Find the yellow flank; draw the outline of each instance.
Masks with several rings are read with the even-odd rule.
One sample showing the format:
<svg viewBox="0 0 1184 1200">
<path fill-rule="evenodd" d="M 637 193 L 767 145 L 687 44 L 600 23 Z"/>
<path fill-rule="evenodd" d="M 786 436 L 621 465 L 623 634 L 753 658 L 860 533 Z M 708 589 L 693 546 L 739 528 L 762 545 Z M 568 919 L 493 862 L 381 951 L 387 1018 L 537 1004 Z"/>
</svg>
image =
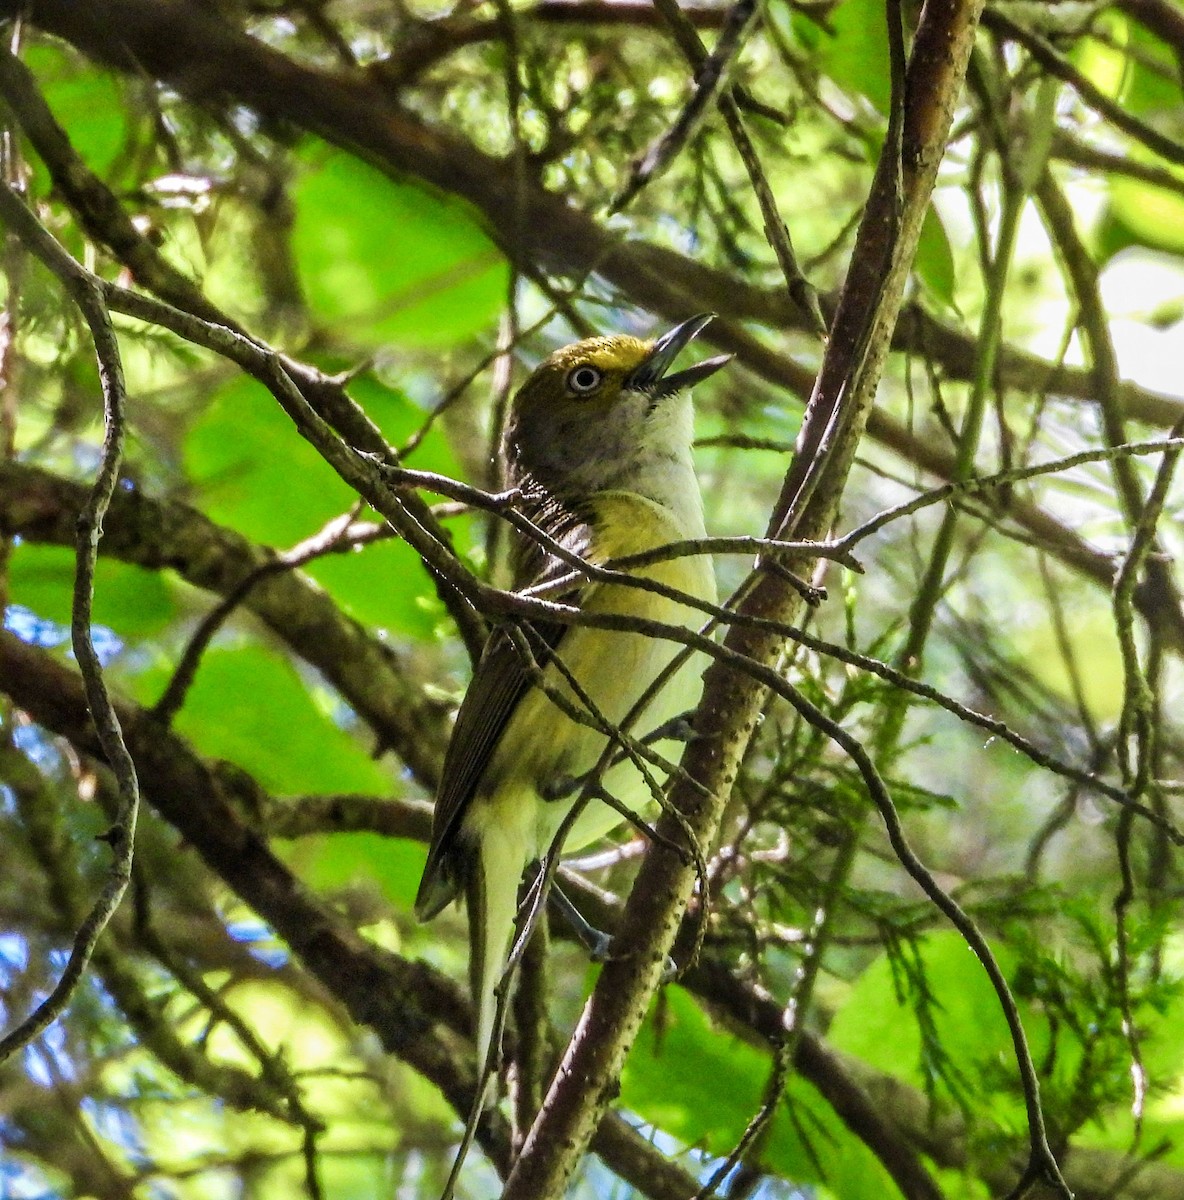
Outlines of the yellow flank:
<svg viewBox="0 0 1184 1200">
<path fill-rule="evenodd" d="M 604 746 L 602 734 L 556 714 L 554 702 L 540 690 L 531 690 L 520 703 L 481 782 L 487 803 L 471 810 L 469 820 L 483 832 L 499 825 L 504 833 L 515 828 L 534 854 L 545 853 L 568 807 L 565 803 L 523 804 L 524 795 L 536 795 L 537 784 L 591 771 Z M 636 633 L 575 627 L 565 636 L 559 652 L 563 663 L 604 719 L 620 726 L 651 682 L 682 649 L 681 643 Z M 664 508 L 636 494 L 608 491 L 595 497 L 595 539 L 589 557 L 599 563 L 702 535 L 701 529 L 685 534 Z M 587 613 L 621 614 L 680 627 L 698 628 L 706 619 L 699 611 L 662 596 L 621 585 L 590 584 L 580 604 Z M 641 737 L 694 705 L 704 662 L 697 654 L 677 672 L 630 727 L 631 736 Z M 715 599 L 712 563 L 703 556 L 686 556 L 632 571 L 702 599 Z M 603 785 L 625 807 L 636 810 L 650 807 L 650 788 L 631 762 L 620 762 L 604 774 Z M 621 821 L 612 808 L 594 800 L 580 816 L 566 842 L 569 851 L 590 843 Z M 578 707 L 582 705 L 554 663 L 546 669 L 546 679 Z M 662 743 L 654 749 L 678 756 L 677 748 Z"/>
</svg>

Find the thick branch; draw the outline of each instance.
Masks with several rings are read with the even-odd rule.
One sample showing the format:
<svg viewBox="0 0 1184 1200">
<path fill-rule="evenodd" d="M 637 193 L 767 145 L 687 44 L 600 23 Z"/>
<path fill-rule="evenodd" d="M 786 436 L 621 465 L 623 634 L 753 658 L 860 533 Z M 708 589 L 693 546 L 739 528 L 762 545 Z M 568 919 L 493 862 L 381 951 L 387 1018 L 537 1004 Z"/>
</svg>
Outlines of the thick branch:
<svg viewBox="0 0 1184 1200">
<path fill-rule="evenodd" d="M 508 254 L 516 247 L 530 260 L 524 266 L 542 266 L 578 276 L 596 270 L 634 301 L 671 320 L 708 308 L 731 320 L 756 320 L 779 329 L 810 330 L 812 322 L 788 300 L 783 287 L 766 288 L 671 250 L 638 240 L 622 241 L 568 201 L 527 179 L 518 192 L 510 163 L 485 154 L 463 139 L 427 125 L 398 106 L 386 89 L 363 74 L 345 75 L 304 66 L 219 20 L 209 9 L 184 0 L 91 0 L 84 6 L 69 0 L 0 0 L 0 17 L 22 14 L 36 26 L 62 37 L 99 62 L 166 82 L 195 103 L 244 103 L 266 117 L 313 132 L 353 152 L 387 174 L 412 177 L 469 201 L 480 211 L 491 234 Z M 950 379 L 971 379 L 975 350 L 972 337 L 939 322 L 913 303 L 903 311 L 892 345 L 933 359 Z M 1093 381 L 1089 371 L 1057 365 L 1006 346 L 1000 352 L 1000 385 L 1092 400 Z M 1184 410 L 1178 400 L 1125 383 L 1121 394 L 1127 416 L 1169 428 Z M 802 378 L 802 368 L 784 357 L 785 370 Z"/>
<path fill-rule="evenodd" d="M 763 688 L 717 661 L 708 671 L 696 725 L 706 736 L 691 744 L 682 764 L 696 786 L 676 781 L 670 802 L 678 817 L 665 811 L 628 903 L 616 944 L 621 952 L 607 963 L 507 1185 L 506 1200 L 536 1200 L 561 1194 L 611 1094 L 660 976 L 695 880 L 694 864 L 668 849 L 689 833 L 702 848 L 710 845 L 764 701 Z M 909 107 L 902 132 L 905 155 L 889 139 L 861 227 L 849 277 L 820 376 L 820 385 L 836 379 L 834 396 L 817 391 L 812 406 L 829 427 L 828 408 L 843 405 L 842 439 L 830 446 L 806 518 L 793 532 L 798 537 L 819 537 L 829 525 L 867 415 L 934 180 L 968 57 L 981 4 L 929 3 L 921 15 L 908 82 Z M 797 599 L 776 576 L 765 575 L 741 606 L 756 615 L 784 617 Z M 728 647 L 770 665 L 780 653 L 781 640 L 736 627 L 728 634 Z M 879 272 L 871 292 L 860 285 L 865 274 Z"/>
</svg>

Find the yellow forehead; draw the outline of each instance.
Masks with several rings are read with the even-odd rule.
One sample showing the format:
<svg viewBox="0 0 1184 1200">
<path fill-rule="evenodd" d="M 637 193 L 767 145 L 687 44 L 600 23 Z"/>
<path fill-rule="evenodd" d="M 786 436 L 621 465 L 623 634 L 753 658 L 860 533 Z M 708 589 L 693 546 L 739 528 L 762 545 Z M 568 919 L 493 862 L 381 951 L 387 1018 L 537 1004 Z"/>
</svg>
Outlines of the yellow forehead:
<svg viewBox="0 0 1184 1200">
<path fill-rule="evenodd" d="M 539 370 L 550 368 L 565 372 L 581 364 L 589 364 L 608 374 L 631 371 L 641 363 L 654 343 L 626 335 L 610 335 L 587 339 L 564 347 L 552 353 L 540 366 Z"/>
</svg>

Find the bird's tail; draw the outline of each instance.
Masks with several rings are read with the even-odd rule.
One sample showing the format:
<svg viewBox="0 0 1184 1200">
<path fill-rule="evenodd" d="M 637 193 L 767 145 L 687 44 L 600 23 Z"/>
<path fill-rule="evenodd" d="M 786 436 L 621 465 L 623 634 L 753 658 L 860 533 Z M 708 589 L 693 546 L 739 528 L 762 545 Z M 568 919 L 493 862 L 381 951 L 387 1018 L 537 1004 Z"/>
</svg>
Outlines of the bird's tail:
<svg viewBox="0 0 1184 1200">
<path fill-rule="evenodd" d="M 493 1038 L 497 1006 L 496 990 L 504 974 L 511 948 L 518 906 L 518 888 L 526 863 L 522 847 L 494 825 L 483 831 L 467 890 L 470 942 L 470 987 L 477 1014 L 476 1040 L 478 1068 L 483 1070 L 488 1064 Z"/>
</svg>

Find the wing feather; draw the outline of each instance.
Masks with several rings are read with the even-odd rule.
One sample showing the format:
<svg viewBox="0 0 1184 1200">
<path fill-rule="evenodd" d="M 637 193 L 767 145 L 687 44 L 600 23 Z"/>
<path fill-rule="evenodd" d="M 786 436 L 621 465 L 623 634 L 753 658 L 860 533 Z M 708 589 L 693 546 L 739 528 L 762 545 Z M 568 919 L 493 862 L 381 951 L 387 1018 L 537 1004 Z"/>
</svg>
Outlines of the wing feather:
<svg viewBox="0 0 1184 1200">
<path fill-rule="evenodd" d="M 531 685 L 531 672 L 506 629 L 493 629 L 461 705 L 445 757 L 433 817 L 432 840 L 415 904 L 417 915 L 426 921 L 440 911 L 464 889 L 472 870 L 475 847 L 466 844 L 463 829 L 464 818 L 511 717 Z M 571 567 L 561 559 L 542 550 L 537 543 L 521 537 L 514 550 L 516 590 L 544 584 L 570 573 Z M 535 510 L 534 519 L 568 550 L 582 556 L 588 552 L 592 533 L 586 523 L 567 511 L 554 508 L 550 511 Z M 548 650 L 535 656 L 541 666 L 556 652 L 570 626 L 545 622 L 531 622 L 532 629 Z M 575 588 L 561 597 L 569 603 L 578 596 L 581 589 Z"/>
</svg>

